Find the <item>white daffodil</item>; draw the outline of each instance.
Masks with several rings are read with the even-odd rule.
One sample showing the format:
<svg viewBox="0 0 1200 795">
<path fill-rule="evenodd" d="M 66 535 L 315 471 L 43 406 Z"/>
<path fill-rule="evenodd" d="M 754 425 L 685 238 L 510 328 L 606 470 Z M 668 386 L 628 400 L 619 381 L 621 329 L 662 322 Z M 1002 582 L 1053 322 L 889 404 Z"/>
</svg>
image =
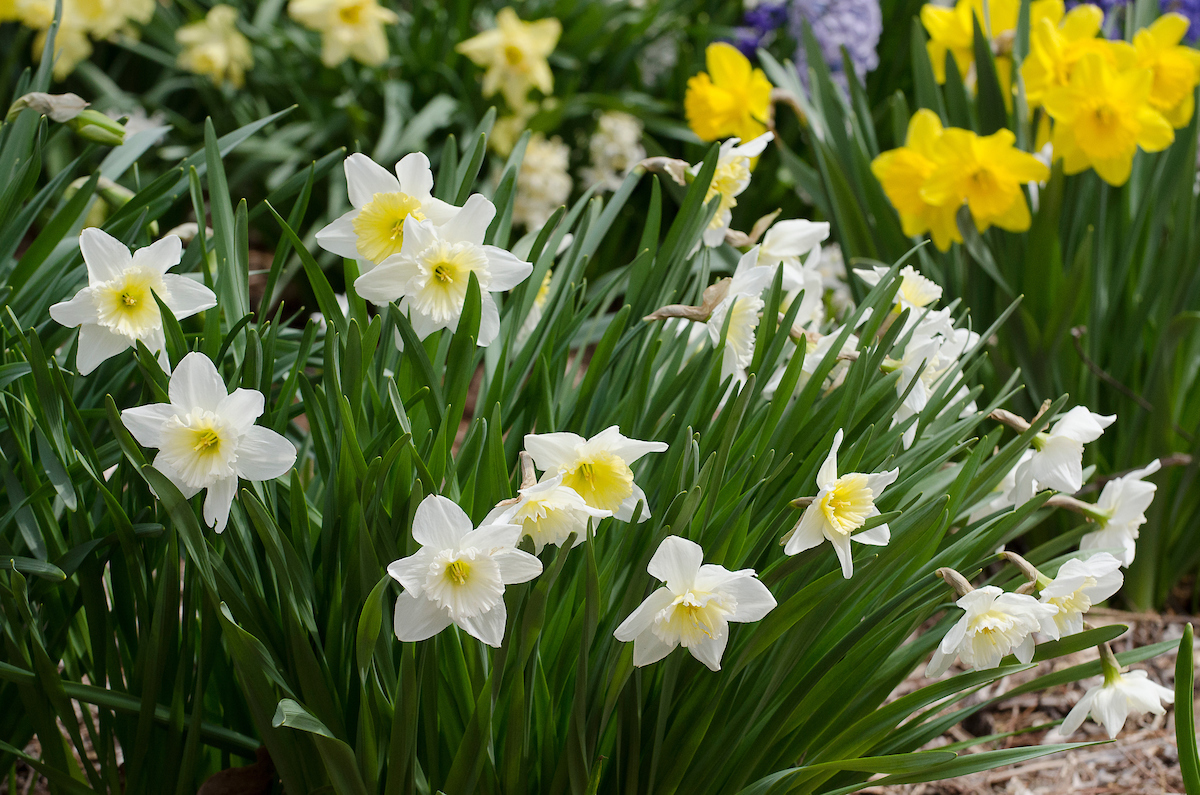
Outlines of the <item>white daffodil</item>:
<svg viewBox="0 0 1200 795">
<path fill-rule="evenodd" d="M 504 249 L 482 243 L 495 212 L 495 206 L 481 194 L 473 194 L 453 218 L 440 226 L 409 216 L 404 222 L 404 240 L 400 251 L 357 279 L 353 286 L 362 297 L 380 306 L 396 300 L 401 312 L 408 316 L 418 337 L 423 339 L 439 329 L 456 330 L 465 302 L 471 273 L 475 275 L 481 291 L 481 314 L 478 344 L 486 348 L 496 337 L 500 330 L 499 310 L 491 293 L 510 289 L 526 279 L 533 267 Z"/>
<path fill-rule="evenodd" d="M 525 435 L 524 447 L 532 457 L 536 466 L 550 477 L 561 474 L 563 484 L 577 492 L 591 508 L 612 512 L 616 519 L 627 522 L 632 519 L 634 509 L 639 503 L 643 505 L 638 522 L 646 521 L 651 515 L 644 491 L 635 483 L 630 464 L 647 454 L 666 451 L 669 445 L 661 442 L 630 439 L 621 434 L 615 424 L 589 439 L 567 432 Z"/>
<path fill-rule="evenodd" d="M 752 160 L 762 154 L 766 146 L 773 138 L 773 134 L 768 132 L 744 143 L 735 138 L 724 141 L 720 147 L 717 166 L 705 196 L 705 203 L 718 198 L 718 210 L 703 235 L 704 244 L 711 247 L 719 246 L 723 243 L 732 218 L 732 208 L 737 205 L 736 197 L 740 195 L 750 183 Z M 703 164 L 692 166 L 690 174 L 698 174 Z"/>
<path fill-rule="evenodd" d="M 843 431 L 839 429 L 835 435 L 831 449 L 817 476 L 818 493 L 805 510 L 800 520 L 787 539 L 784 552 L 790 556 L 817 546 L 825 540 L 830 540 L 841 565 L 844 578 L 849 579 L 853 573 L 853 562 L 850 541 L 876 546 L 886 545 L 890 539 L 890 528 L 886 523 L 855 533 L 869 519 L 880 514 L 875 502 L 898 477 L 898 469 L 877 473 L 849 473 L 838 477 L 837 453 L 843 438 Z"/>
<path fill-rule="evenodd" d="M 1057 611 L 1049 623 L 1043 626 L 1043 631 L 1055 639 L 1083 631 L 1083 615 L 1094 605 L 1107 599 L 1117 592 L 1123 583 L 1120 561 L 1109 553 L 1099 553 L 1085 560 L 1073 559 L 1064 563 L 1053 580 L 1040 590 L 1041 602 L 1055 606 Z"/>
<path fill-rule="evenodd" d="M 753 248 L 742 256 L 727 289 L 725 296 L 714 309 L 706 325 L 713 348 L 721 344 L 722 331 L 726 331 L 723 353 L 721 379 L 732 377 L 737 384 L 746 380 L 745 368 L 750 364 L 753 357 L 756 331 L 764 304 L 761 294 L 774 278 L 774 269 L 756 266 L 758 249 Z M 725 330 L 726 317 L 729 324 Z"/>
<path fill-rule="evenodd" d="M 391 563 L 386 570 L 404 588 L 395 605 L 394 628 L 397 639 L 407 642 L 425 640 L 453 624 L 490 646 L 500 647 L 507 621 L 503 596 L 505 585 L 529 581 L 542 572 L 542 565 L 535 556 L 514 548 L 521 534 L 520 525 L 486 522 L 477 529 L 463 510 L 451 500 L 438 495 L 429 495 L 421 502 L 414 515 L 412 536 L 423 547 L 415 554 Z"/>
<path fill-rule="evenodd" d="M 1034 455 L 1016 470 L 1016 496 L 1023 502 L 1029 500 L 1040 489 L 1051 489 L 1068 494 L 1078 491 L 1083 485 L 1082 459 L 1083 445 L 1099 438 L 1105 429 L 1115 421 L 1115 415 L 1104 416 L 1092 412 L 1085 407 L 1076 406 L 1062 416 L 1048 432 L 1037 433 L 1033 441 Z"/>
<path fill-rule="evenodd" d="M 979 335 L 971 330 L 954 328 L 949 309 L 937 311 L 929 311 L 909 317 L 909 325 L 914 328 L 900 358 L 890 365 L 902 373 L 896 384 L 897 393 L 905 397 L 893 418 L 893 426 L 921 413 L 944 378 L 948 377 L 961 382 L 961 372 L 957 369 L 958 359 L 978 343 Z M 902 438 L 905 448 L 910 447 L 915 439 L 918 424 L 912 423 L 906 428 Z M 958 394 L 964 394 L 968 391 L 963 385 Z M 966 407 L 971 414 L 975 410 L 973 405 Z"/>
<path fill-rule="evenodd" d="M 141 445 L 159 450 L 153 465 L 189 499 L 203 489 L 207 490 L 203 511 L 205 523 L 220 533 L 225 527 L 240 478 L 252 481 L 272 480 L 288 472 L 295 463 L 297 452 L 293 444 L 276 432 L 254 424 L 265 408 L 265 396 L 257 390 L 239 388 L 230 393 L 212 361 L 203 354 L 193 351 L 182 359 L 171 375 L 168 391 L 170 402 L 130 408 L 121 413 L 122 422 Z"/>
<path fill-rule="evenodd" d="M 1121 477 L 1114 478 L 1106 483 L 1095 507 L 1094 517 L 1102 529 L 1084 535 L 1080 543 L 1081 550 L 1106 549 L 1120 550 L 1119 558 L 1123 566 L 1129 566 L 1134 560 L 1140 526 L 1147 521 L 1145 513 L 1153 500 L 1157 486 L 1142 479 L 1160 470 L 1160 462 L 1156 459 L 1146 467 Z"/>
<path fill-rule="evenodd" d="M 841 332 L 839 328 L 826 335 L 820 335 L 812 332 L 808 333 L 804 361 L 801 367 L 801 375 L 797 382 L 796 389 L 801 390 L 817 370 L 837 342 Z M 763 396 L 769 400 L 773 399 L 786 370 L 786 364 L 778 368 L 763 388 Z M 848 362 L 844 360 L 837 360 L 826 378 L 831 387 L 838 385 L 848 369 Z M 838 353 L 849 357 L 856 353 L 860 340 L 856 335 L 850 333 Z M 788 341 L 785 348 L 789 357 L 795 355 L 797 347 Z"/>
<path fill-rule="evenodd" d="M 80 374 L 86 375 L 107 359 L 142 341 L 149 350 L 157 352 L 164 370 L 169 369 L 161 314 L 155 294 L 179 320 L 216 306 L 216 295 L 205 286 L 184 276 L 166 273 L 181 260 L 182 244 L 178 237 L 168 236 L 133 253 L 121 242 L 97 228 L 89 227 L 80 232 L 79 244 L 87 268 L 88 285 L 69 300 L 52 305 L 49 310 L 50 316 L 65 327 L 80 327 L 76 365 Z"/>
<path fill-rule="evenodd" d="M 522 535 L 532 538 L 537 555 L 547 544 L 560 546 L 575 532 L 574 547 L 586 540 L 589 519 L 599 519 L 612 515 L 611 511 L 591 508 L 575 490 L 563 484 L 563 474 L 558 475 L 518 490 L 518 497 L 515 503 L 498 505 L 485 519 L 483 524 L 508 523 L 519 525 L 522 529 Z"/>
<path fill-rule="evenodd" d="M 1012 653 L 1023 663 L 1029 663 L 1035 651 L 1033 633 L 1051 620 L 1058 609 L 1025 594 L 1005 592 L 994 586 L 985 586 L 965 594 L 955 603 L 966 612 L 940 642 L 926 670 L 926 677 L 937 676 L 946 671 L 957 656 L 964 666 L 977 670 L 995 668 L 1007 654 Z"/>
<path fill-rule="evenodd" d="M 902 281 L 896 296 L 896 304 L 893 311 L 898 314 L 907 308 L 913 312 L 924 307 L 931 305 L 942 297 L 942 287 L 921 274 L 911 266 L 905 266 L 899 271 Z M 855 269 L 854 273 L 867 284 L 873 287 L 889 272 L 890 268 L 875 265 L 872 269 Z"/>
<path fill-rule="evenodd" d="M 1159 715 L 1165 714 L 1164 704 L 1174 704 L 1174 694 L 1172 690 L 1149 680 L 1146 671 L 1138 670 L 1122 673 L 1105 666 L 1104 683 L 1091 687 L 1071 710 L 1059 728 L 1058 733 L 1065 738 L 1074 734 L 1090 714 L 1094 721 L 1104 726 L 1110 738 L 1115 739 L 1130 715 L 1150 714 Z"/>
<path fill-rule="evenodd" d="M 344 163 L 349 198 L 353 208 L 318 232 L 315 238 L 321 247 L 339 256 L 357 260 L 361 273 L 366 273 L 390 256 L 400 253 L 404 238 L 406 219 L 410 217 L 438 224 L 448 222 L 460 209 L 431 196 L 433 178 L 428 159 L 423 153 L 415 152 L 404 157 L 396 166 L 394 174 L 361 153 L 351 154 Z"/>
<path fill-rule="evenodd" d="M 829 237 L 830 224 L 826 222 L 813 222 L 803 219 L 791 219 L 778 222 L 767 231 L 758 248 L 758 265 L 770 267 L 782 266 L 784 273 L 784 289 L 790 291 L 806 287 L 805 273 L 814 273 L 820 280 L 820 275 L 815 266 L 821 255 L 821 243 Z"/>
<path fill-rule="evenodd" d="M 968 519 L 968 524 L 973 524 L 999 511 L 1021 504 L 1015 497 L 1016 469 L 1033 455 L 1032 450 L 1025 450 L 1019 460 L 1005 475 L 989 494 L 987 501 L 979 505 L 970 515 Z"/>
<path fill-rule="evenodd" d="M 615 638 L 623 642 L 634 641 L 634 665 L 640 667 L 659 661 L 679 645 L 688 649 L 695 658 L 714 671 L 720 670 L 720 662 L 728 640 L 730 622 L 751 622 L 760 620 L 777 605 L 766 586 L 757 579 L 753 569 L 730 571 L 719 565 L 703 564 L 703 550 L 697 543 L 675 536 L 669 536 L 663 540 L 648 564 L 648 573 L 666 584 L 652 593 L 614 632 Z"/>
</svg>

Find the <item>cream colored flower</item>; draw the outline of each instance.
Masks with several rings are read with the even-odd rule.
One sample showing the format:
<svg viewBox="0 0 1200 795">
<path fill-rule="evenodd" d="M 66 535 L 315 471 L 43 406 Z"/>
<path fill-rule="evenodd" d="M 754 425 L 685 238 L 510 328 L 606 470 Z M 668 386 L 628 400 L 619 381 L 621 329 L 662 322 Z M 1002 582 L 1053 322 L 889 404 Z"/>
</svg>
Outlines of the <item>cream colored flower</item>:
<svg viewBox="0 0 1200 795">
<path fill-rule="evenodd" d="M 1041 602 L 1055 606 L 1058 610 L 1048 625 L 1044 624 L 1043 631 L 1055 639 L 1083 631 L 1083 616 L 1094 605 L 1107 599 L 1117 592 L 1123 583 L 1123 576 L 1120 571 L 1121 562 L 1109 553 L 1099 553 L 1085 560 L 1073 559 L 1064 563 L 1053 580 L 1040 590 Z"/>
<path fill-rule="evenodd" d="M 703 236 L 703 244 L 712 247 L 721 245 L 732 220 L 732 208 L 737 205 L 737 198 L 748 186 L 751 180 L 752 160 L 762 154 L 766 146 L 773 138 L 773 134 L 768 132 L 744 143 L 735 137 L 723 142 L 720 147 L 717 166 L 705 196 L 705 204 L 717 198 L 718 208 Z M 698 174 L 703 164 L 695 164 L 690 170 L 693 175 Z"/>
<path fill-rule="evenodd" d="M 212 8 L 203 20 L 185 26 L 176 31 L 176 40 L 183 48 L 177 59 L 179 67 L 195 74 L 208 76 L 218 88 L 227 82 L 235 88 L 243 87 L 246 70 L 253 66 L 253 57 L 249 41 L 237 28 L 238 11 L 231 6 L 220 4 Z"/>
<path fill-rule="evenodd" d="M 957 656 L 965 667 L 979 670 L 997 667 L 1007 654 L 1012 653 L 1024 664 L 1032 659 L 1035 644 L 1033 634 L 1051 620 L 1057 611 L 1056 606 L 1040 603 L 1030 595 L 1006 592 L 995 586 L 985 586 L 965 594 L 955 603 L 966 612 L 940 642 L 926 670 L 926 676 L 933 677 L 945 672 Z"/>
<path fill-rule="evenodd" d="M 560 546 L 575 532 L 574 546 L 581 544 L 587 537 L 588 522 L 592 519 L 598 520 L 611 515 L 611 511 L 589 507 L 575 490 L 563 484 L 563 475 L 559 474 L 519 490 L 517 500 L 510 505 L 501 504 L 485 517 L 484 523 L 510 523 L 522 526 L 522 536 L 529 536 L 534 544 L 535 554 L 539 554 L 546 545 Z"/>
<path fill-rule="evenodd" d="M 630 170 L 647 156 L 641 143 L 643 132 L 642 122 L 632 115 L 617 111 L 607 111 L 600 116 L 596 131 L 589 140 L 590 165 L 582 171 L 584 183 L 597 184 L 606 190 L 617 190 Z"/>
<path fill-rule="evenodd" d="M 1140 528 L 1147 520 L 1145 513 L 1154 499 L 1156 484 L 1142 480 L 1160 469 L 1160 462 L 1156 459 L 1144 468 L 1110 480 L 1106 483 L 1094 509 L 1094 517 L 1101 529 L 1084 535 L 1080 542 L 1081 551 L 1105 549 L 1119 550 L 1117 557 L 1124 566 L 1129 566 L 1134 560 Z"/>
<path fill-rule="evenodd" d="M 555 211 L 568 200 L 573 185 L 568 170 L 570 151 L 558 136 L 547 139 L 539 132 L 529 139 L 517 178 L 516 193 L 512 210 L 512 223 L 523 225 L 530 230 L 536 230 L 543 226 Z"/>
<path fill-rule="evenodd" d="M 1163 715 L 1166 711 L 1162 704 L 1174 704 L 1174 691 L 1149 680 L 1147 671 L 1137 670 L 1124 673 L 1106 667 L 1104 682 L 1089 689 L 1069 713 L 1057 731 L 1065 738 L 1076 732 L 1089 715 L 1098 723 L 1103 725 L 1110 738 L 1115 739 L 1130 714 L 1138 715 L 1145 714 Z"/>
<path fill-rule="evenodd" d="M 553 93 L 553 76 L 546 58 L 555 50 L 562 28 L 557 18 L 548 18 L 530 22 L 521 21 L 511 6 L 498 11 L 495 27 L 458 44 L 455 49 L 485 70 L 482 92 L 484 97 L 491 97 L 499 91 L 511 108 L 516 108 L 524 102 L 531 88 L 536 88 L 546 95 Z"/>
<path fill-rule="evenodd" d="M 382 65 L 388 57 L 388 44 L 385 26 L 395 24 L 399 19 L 396 13 L 379 5 L 378 0 L 289 0 L 288 15 L 304 26 L 322 34 L 322 64 L 332 68 L 351 58 L 367 66 L 376 67 Z"/>
</svg>

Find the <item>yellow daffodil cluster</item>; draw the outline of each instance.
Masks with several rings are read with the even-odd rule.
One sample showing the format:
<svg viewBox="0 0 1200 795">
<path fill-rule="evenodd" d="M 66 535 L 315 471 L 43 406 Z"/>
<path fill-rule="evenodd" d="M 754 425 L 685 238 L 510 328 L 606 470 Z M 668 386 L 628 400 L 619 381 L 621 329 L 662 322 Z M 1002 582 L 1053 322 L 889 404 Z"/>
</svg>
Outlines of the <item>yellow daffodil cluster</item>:
<svg viewBox="0 0 1200 795">
<path fill-rule="evenodd" d="M 385 26 L 397 23 L 400 19 L 395 12 L 378 4 L 377 0 L 290 0 L 288 7 L 289 16 L 304 26 L 321 34 L 322 40 L 321 60 L 326 67 L 333 68 L 350 58 L 370 67 L 377 67 L 386 62 L 389 52 Z"/>
<path fill-rule="evenodd" d="M 1193 93 L 1200 80 L 1200 53 L 1180 43 L 1188 29 L 1187 19 L 1175 13 L 1165 14 L 1150 26 L 1135 33 L 1133 44 L 1099 38 L 1104 13 L 1097 6 L 1081 5 L 1063 14 L 1061 0 L 1043 0 L 1048 10 L 1031 27 L 1030 54 L 1020 69 L 1031 108 L 1041 106 L 1052 125 L 1051 137 L 1055 159 L 1062 159 L 1064 172 L 1073 175 L 1092 167 L 1103 180 L 1117 186 L 1127 181 L 1137 148 L 1150 152 L 1162 151 L 1174 141 L 1174 129 L 1188 124 L 1194 111 Z"/>
<path fill-rule="evenodd" d="M 707 72 L 701 72 L 688 80 L 685 98 L 685 112 L 689 126 L 702 140 L 711 141 L 733 137 L 748 142 L 766 132 L 772 86 L 761 69 L 754 68 L 746 57 L 730 44 L 719 42 L 708 46 L 706 50 Z"/>
<path fill-rule="evenodd" d="M 905 146 L 882 153 L 872 162 L 872 170 L 899 214 L 905 234 L 915 236 L 930 233 L 936 246 L 943 251 L 963 239 L 955 221 L 959 210 L 965 203 L 978 230 L 982 233 L 993 225 L 1016 233 L 1030 228 L 1031 218 L 1022 184 L 1048 179 L 1049 169 L 1034 157 L 1015 148 L 1015 135 L 1006 129 L 987 136 L 980 136 L 969 130 L 943 127 L 936 113 L 922 109 L 910 119 Z"/>
<path fill-rule="evenodd" d="M 179 67 L 195 74 L 209 77 L 217 87 L 227 84 L 239 89 L 244 83 L 245 71 L 254 65 L 250 43 L 237 27 L 238 11 L 229 5 L 219 4 L 210 9 L 204 19 L 184 26 L 176 31 L 176 41 L 182 48 L 177 60 Z"/>
<path fill-rule="evenodd" d="M 88 58 L 92 51 L 92 41 L 108 39 L 120 31 L 135 35 L 130 23 L 146 24 L 154 14 L 155 0 L 63 0 L 62 21 L 55 40 L 54 78 L 60 81 L 71 73 L 80 62 Z M 0 21 L 17 21 L 39 32 L 33 43 L 34 59 L 40 59 L 48 31 L 54 20 L 56 5 L 55 0 L 0 0 Z"/>
</svg>

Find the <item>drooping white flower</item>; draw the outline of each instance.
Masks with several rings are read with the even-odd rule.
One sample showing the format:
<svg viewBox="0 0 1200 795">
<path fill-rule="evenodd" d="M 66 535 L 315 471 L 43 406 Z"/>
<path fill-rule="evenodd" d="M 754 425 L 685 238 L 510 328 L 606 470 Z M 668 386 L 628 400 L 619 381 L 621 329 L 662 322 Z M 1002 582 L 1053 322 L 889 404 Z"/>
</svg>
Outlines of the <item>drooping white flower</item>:
<svg viewBox="0 0 1200 795">
<path fill-rule="evenodd" d="M 500 327 L 499 312 L 492 293 L 510 289 L 530 276 L 533 267 L 502 248 L 483 244 L 487 228 L 495 214 L 495 206 L 481 194 L 474 194 L 450 220 L 439 226 L 410 216 L 404 223 L 404 240 L 401 250 L 355 280 L 355 289 L 365 299 L 380 306 L 396 301 L 401 313 L 408 316 L 418 337 L 423 339 L 439 329 L 456 330 L 464 307 L 471 273 L 475 275 L 481 291 L 481 314 L 478 344 L 486 348 L 496 337 Z"/>
<path fill-rule="evenodd" d="M 572 187 L 572 182 L 569 172 L 570 148 L 557 136 L 548 139 L 540 133 L 533 135 L 527 143 L 525 154 L 516 181 L 516 192 L 512 209 L 512 222 L 532 230 L 541 229 L 555 211 L 569 199 Z"/>
<path fill-rule="evenodd" d="M 1119 590 L 1123 582 L 1123 576 L 1120 571 L 1121 562 L 1107 552 L 1094 555 L 1085 560 L 1073 559 L 1066 562 L 1061 566 L 1055 578 L 1045 587 L 1040 590 L 1041 602 L 1057 607 L 1057 611 L 1049 623 L 1043 626 L 1043 631 L 1055 639 L 1081 632 L 1083 628 L 1083 616 L 1092 606 L 1109 598 Z"/>
<path fill-rule="evenodd" d="M 1076 406 L 1061 417 L 1049 431 L 1037 434 L 1033 441 L 1034 455 L 1016 470 L 1016 496 L 1023 502 L 1031 499 L 1036 491 L 1047 488 L 1069 494 L 1079 491 L 1083 484 L 1082 460 L 1083 445 L 1099 438 L 1105 429 L 1115 421 L 1115 415 L 1099 415 L 1082 406 Z"/>
<path fill-rule="evenodd" d="M 428 159 L 423 153 L 415 152 L 406 156 L 396 165 L 394 174 L 361 153 L 355 153 L 346 158 L 344 165 L 349 198 L 353 208 L 318 232 L 315 239 L 322 248 L 344 258 L 356 259 L 361 273 L 365 274 L 390 256 L 400 253 L 404 240 L 406 219 L 427 220 L 434 224 L 447 223 L 459 209 L 432 196 L 433 178 Z"/>
<path fill-rule="evenodd" d="M 736 138 L 728 139 L 721 144 L 716 168 L 705 197 L 705 203 L 718 198 L 718 210 L 703 235 L 703 243 L 713 248 L 723 243 L 732 218 L 732 208 L 738 204 L 736 199 L 748 186 L 751 180 L 751 161 L 762 154 L 766 146 L 774 137 L 769 131 L 743 144 Z M 695 164 L 690 170 L 693 175 L 698 174 L 703 164 Z"/>
<path fill-rule="evenodd" d="M 771 267 L 782 266 L 784 270 L 784 289 L 790 291 L 806 287 L 805 272 L 816 272 L 815 266 L 821 255 L 821 243 L 829 237 L 830 225 L 826 222 L 814 222 L 803 219 L 790 219 L 775 223 L 764 235 L 758 249 L 758 265 Z"/>
<path fill-rule="evenodd" d="M 970 515 L 968 519 L 968 524 L 973 524 L 999 511 L 1021 504 L 1015 497 L 1016 469 L 1033 455 L 1032 450 L 1025 450 L 1017 462 L 1005 475 L 989 494 L 989 499 L 977 507 Z"/>
<path fill-rule="evenodd" d="M 486 516 L 483 524 L 498 523 L 509 523 L 521 526 L 523 536 L 529 536 L 534 543 L 535 553 L 539 554 L 547 544 L 561 546 L 573 532 L 577 534 L 573 546 L 577 546 L 586 539 L 589 520 L 602 518 L 612 515 L 611 511 L 591 508 L 575 490 L 563 484 L 563 477 L 561 473 L 528 487 L 518 489 L 518 499 L 510 505 L 501 504 Z"/>
<path fill-rule="evenodd" d="M 844 578 L 849 579 L 853 573 L 853 561 L 850 540 L 873 546 L 884 546 L 890 541 L 890 527 L 885 523 L 855 534 L 870 518 L 881 514 L 875 503 L 887 487 L 894 483 L 898 476 L 899 469 L 878 473 L 849 473 L 838 477 L 837 453 L 843 438 L 843 432 L 840 428 L 835 435 L 831 449 L 817 476 L 818 493 L 805 510 L 785 545 L 785 554 L 792 555 L 817 546 L 825 540 L 830 541 L 840 562 Z"/>
<path fill-rule="evenodd" d="M 720 662 L 728 640 L 729 623 L 759 621 L 777 604 L 767 587 L 757 579 L 753 569 L 730 571 L 719 565 L 703 564 L 703 549 L 694 542 L 673 535 L 665 538 L 649 562 L 648 573 L 666 584 L 652 593 L 613 633 L 617 640 L 634 643 L 634 664 L 640 667 L 656 662 L 681 645 L 689 650 L 694 657 L 713 671 L 720 671 Z"/>
<path fill-rule="evenodd" d="M 1157 486 L 1142 479 L 1160 470 L 1160 462 L 1156 459 L 1147 466 L 1122 477 L 1113 478 L 1106 483 L 1096 505 L 1096 520 L 1102 529 L 1087 534 L 1081 539 L 1080 548 L 1084 551 L 1096 549 L 1114 549 L 1121 550 L 1118 556 L 1123 566 L 1129 566 L 1134 560 L 1140 526 L 1147 521 L 1145 513 L 1153 500 Z"/>
<path fill-rule="evenodd" d="M 905 266 L 899 271 L 902 281 L 896 296 L 896 304 L 893 311 L 897 314 L 906 309 L 914 311 L 931 305 L 941 298 L 942 292 L 941 286 L 920 274 L 913 266 Z M 867 284 L 873 287 L 889 272 L 890 268 L 875 265 L 872 269 L 855 269 L 854 273 Z"/>
<path fill-rule="evenodd" d="M 394 630 L 399 641 L 413 642 L 428 639 L 453 623 L 472 636 L 493 647 L 501 646 L 506 622 L 506 610 L 503 598 L 505 585 L 529 581 L 542 572 L 542 564 L 535 556 L 515 548 L 522 528 L 515 524 L 486 522 L 477 529 L 463 510 L 451 500 L 438 495 L 429 495 L 421 502 L 414 515 L 412 536 L 422 547 L 417 553 L 391 563 L 386 570 L 404 588 L 395 605 Z"/>
<path fill-rule="evenodd" d="M 1058 731 L 1064 738 L 1074 734 L 1090 714 L 1094 721 L 1104 726 L 1110 738 L 1115 739 L 1130 714 L 1138 715 L 1147 713 L 1157 715 L 1165 714 L 1164 704 L 1174 704 L 1174 694 L 1172 690 L 1149 680 L 1146 671 L 1138 670 L 1121 673 L 1105 667 L 1104 683 L 1091 687 L 1068 714 Z"/>
<path fill-rule="evenodd" d="M 107 359 L 142 341 L 150 351 L 157 352 L 164 370 L 169 369 L 161 314 L 154 295 L 161 299 L 178 320 L 216 306 L 216 295 L 205 286 L 184 276 L 166 273 L 181 260 L 182 246 L 179 237 L 169 236 L 132 253 L 123 243 L 97 228 L 89 227 L 81 232 L 79 242 L 88 273 L 88 285 L 69 300 L 52 305 L 49 310 L 50 316 L 65 327 L 80 327 L 76 368 L 85 376 Z"/>
<path fill-rule="evenodd" d="M 153 465 L 189 499 L 203 489 L 207 490 L 203 511 L 205 523 L 220 533 L 225 527 L 240 478 L 252 481 L 272 480 L 288 472 L 295 463 L 297 452 L 293 444 L 275 431 L 253 424 L 265 409 L 265 396 L 258 390 L 239 388 L 230 393 L 212 361 L 204 354 L 193 352 L 184 356 L 171 375 L 168 391 L 170 401 L 127 409 L 121 413 L 122 422 L 141 446 L 159 449 Z"/>
<path fill-rule="evenodd" d="M 1005 592 L 994 586 L 985 586 L 963 595 L 956 603 L 965 613 L 940 642 L 926 670 L 926 677 L 937 676 L 946 671 L 957 657 L 965 667 L 977 670 L 995 668 L 1007 654 L 1014 653 L 1020 662 L 1029 663 L 1035 651 L 1033 633 L 1053 618 L 1057 608 L 1025 594 Z"/>
<path fill-rule="evenodd" d="M 645 454 L 667 451 L 668 445 L 661 442 L 630 439 L 621 434 L 615 424 L 589 439 L 567 432 L 525 435 L 524 447 L 532 457 L 536 466 L 550 477 L 561 474 L 563 484 L 574 490 L 590 508 L 612 512 L 616 519 L 626 522 L 631 520 L 636 506 L 642 502 L 639 523 L 651 517 L 644 491 L 635 483 L 630 465 Z"/>
<path fill-rule="evenodd" d="M 726 330 L 723 353 L 721 379 L 733 377 L 736 384 L 746 380 L 745 368 L 752 362 L 759 315 L 764 306 L 761 294 L 774 278 L 774 268 L 757 266 L 758 248 L 753 248 L 742 256 L 730 282 L 725 296 L 714 309 L 706 325 L 713 347 L 720 346 L 722 331 Z M 726 317 L 729 324 L 725 330 Z"/>
</svg>

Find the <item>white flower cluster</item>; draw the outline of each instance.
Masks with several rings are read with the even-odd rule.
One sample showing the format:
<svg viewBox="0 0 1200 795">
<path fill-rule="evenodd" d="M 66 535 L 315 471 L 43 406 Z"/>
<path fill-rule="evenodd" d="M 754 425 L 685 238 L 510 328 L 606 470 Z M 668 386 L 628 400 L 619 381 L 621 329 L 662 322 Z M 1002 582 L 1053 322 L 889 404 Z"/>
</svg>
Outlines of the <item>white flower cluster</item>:
<svg viewBox="0 0 1200 795">
<path fill-rule="evenodd" d="M 595 184 L 606 190 L 617 190 L 630 170 L 647 156 L 642 144 L 643 126 L 640 120 L 629 114 L 617 111 L 607 111 L 599 117 L 596 131 L 589 140 L 590 163 L 582 172 L 583 181 L 589 185 Z"/>
<path fill-rule="evenodd" d="M 569 172 L 570 150 L 557 135 L 548 139 L 538 132 L 529 139 L 516 182 L 516 196 L 513 203 L 512 216 L 513 223 L 534 231 L 541 228 L 559 206 L 565 204 L 571 194 L 572 182 Z"/>
</svg>

